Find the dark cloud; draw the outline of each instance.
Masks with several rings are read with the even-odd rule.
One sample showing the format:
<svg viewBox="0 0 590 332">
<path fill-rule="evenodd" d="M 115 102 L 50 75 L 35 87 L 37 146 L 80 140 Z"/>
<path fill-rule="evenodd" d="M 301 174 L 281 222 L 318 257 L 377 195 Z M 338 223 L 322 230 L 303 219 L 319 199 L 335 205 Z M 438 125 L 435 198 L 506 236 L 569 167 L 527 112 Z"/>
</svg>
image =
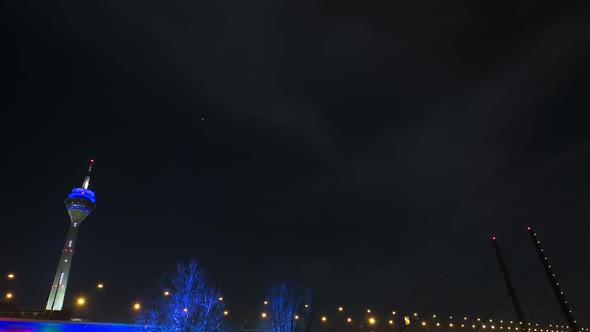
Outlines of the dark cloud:
<svg viewBox="0 0 590 332">
<path fill-rule="evenodd" d="M 197 255 L 235 302 L 235 308 L 251 314 L 271 279 L 293 272 L 314 286 L 321 306 L 396 306 L 423 311 L 480 270 L 486 277 L 439 310 L 490 311 L 492 298 L 503 290 L 487 238 L 492 232 L 504 239 L 515 274 L 522 277 L 535 256 L 518 244 L 528 241 L 520 231 L 526 223 L 537 226 L 560 269 L 561 282 L 572 289 L 571 301 L 583 314 L 589 270 L 578 263 L 584 260 L 585 227 L 587 143 L 588 27 L 584 5 L 572 3 L 560 8 L 533 1 L 472 3 L 463 1 L 443 2 L 323 1 L 194 2 L 195 1 L 135 2 L 12 4 L 5 41 L 7 52 L 4 98 L 5 186 L 3 215 L 13 236 L 2 247 L 7 252 L 22 245 L 22 234 L 37 228 L 30 245 L 6 264 L 24 272 L 29 289 L 22 305 L 41 306 L 57 258 L 46 254 L 60 245 L 66 228 L 61 201 L 65 193 L 81 179 L 84 159 L 97 157 L 95 186 L 100 206 L 81 232 L 71 289 L 77 293 L 98 276 L 117 291 L 113 298 L 100 300 L 113 305 L 105 316 L 125 318 L 121 308 L 156 279 L 172 260 Z M 534 306 L 535 289 L 548 286 L 540 277 L 522 287 L 528 309 Z M 28 205 L 31 188 L 35 190 L 35 206 Z"/>
</svg>

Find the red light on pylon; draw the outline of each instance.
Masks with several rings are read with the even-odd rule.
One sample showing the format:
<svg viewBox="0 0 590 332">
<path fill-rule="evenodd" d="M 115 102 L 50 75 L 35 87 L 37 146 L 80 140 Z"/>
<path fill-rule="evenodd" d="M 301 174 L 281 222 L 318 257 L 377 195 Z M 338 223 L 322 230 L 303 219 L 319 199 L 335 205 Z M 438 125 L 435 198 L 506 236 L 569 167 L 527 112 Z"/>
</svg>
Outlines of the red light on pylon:
<svg viewBox="0 0 590 332">
<path fill-rule="evenodd" d="M 492 240 L 496 241 L 494 240 L 496 240 L 496 236 L 492 236 Z"/>
<path fill-rule="evenodd" d="M 531 229 L 530 225 L 529 227 L 528 225 L 526 228 L 527 231 L 530 231 Z"/>
<path fill-rule="evenodd" d="M 94 163 L 94 159 L 91 159 L 90 162 L 93 163 Z"/>
</svg>

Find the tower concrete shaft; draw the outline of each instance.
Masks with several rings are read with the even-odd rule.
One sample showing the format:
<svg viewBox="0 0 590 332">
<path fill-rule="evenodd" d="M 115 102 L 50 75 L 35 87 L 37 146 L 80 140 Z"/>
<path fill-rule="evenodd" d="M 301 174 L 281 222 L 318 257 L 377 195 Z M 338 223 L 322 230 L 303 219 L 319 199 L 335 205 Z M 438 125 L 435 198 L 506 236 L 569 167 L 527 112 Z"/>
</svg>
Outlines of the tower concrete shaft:
<svg viewBox="0 0 590 332">
<path fill-rule="evenodd" d="M 74 252 L 79 227 L 82 222 L 95 208 L 95 194 L 88 189 L 90 178 L 90 173 L 94 161 L 92 159 L 88 172 L 83 183 L 82 188 L 74 188 L 65 200 L 65 204 L 71 221 L 65 244 L 60 259 L 48 299 L 46 306 L 46 310 L 62 310 Z"/>
</svg>

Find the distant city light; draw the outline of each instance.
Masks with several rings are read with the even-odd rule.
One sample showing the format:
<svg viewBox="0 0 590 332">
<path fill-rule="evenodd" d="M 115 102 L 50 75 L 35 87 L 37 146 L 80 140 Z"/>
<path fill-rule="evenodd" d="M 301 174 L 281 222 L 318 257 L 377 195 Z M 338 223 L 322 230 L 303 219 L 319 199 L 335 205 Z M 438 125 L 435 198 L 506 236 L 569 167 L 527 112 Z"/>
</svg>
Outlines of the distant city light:
<svg viewBox="0 0 590 332">
<path fill-rule="evenodd" d="M 223 312 L 224 316 L 227 316 L 229 313 L 227 310 Z"/>
<path fill-rule="evenodd" d="M 394 321 L 393 320 L 389 320 L 388 324 L 389 323 L 391 325 L 395 324 L 394 323 Z"/>
<path fill-rule="evenodd" d="M 189 309 L 185 308 L 184 307 L 183 312 L 187 313 L 185 312 L 188 312 L 188 310 Z"/>
<path fill-rule="evenodd" d="M 369 309 L 367 309 L 367 313 L 371 313 L 371 310 Z"/>
<path fill-rule="evenodd" d="M 76 302 L 78 304 L 76 305 L 83 306 L 85 303 L 85 298 L 83 297 L 79 297 Z"/>
<path fill-rule="evenodd" d="M 13 273 L 9 273 L 7 276 L 8 279 L 13 279 L 15 277 Z"/>
<path fill-rule="evenodd" d="M 297 316 L 296 314 L 294 317 L 295 320 L 298 320 L 299 318 L 298 314 Z"/>
<path fill-rule="evenodd" d="M 223 297 L 219 297 L 218 299 L 219 301 L 223 301 Z"/>
<path fill-rule="evenodd" d="M 98 285 L 97 283 L 97 288 L 101 289 L 105 286 L 101 283 L 99 283 Z"/>
<path fill-rule="evenodd" d="M 6 293 L 5 298 L 7 299 L 11 299 L 13 298 L 13 294 L 9 292 L 10 293 Z"/>
<path fill-rule="evenodd" d="M 323 316 L 321 318 L 322 322 L 326 322 L 327 321 L 327 317 Z"/>
<path fill-rule="evenodd" d="M 268 304 L 268 301 L 264 301 L 263 304 L 266 305 Z M 307 305 L 304 306 L 307 307 Z"/>
<path fill-rule="evenodd" d="M 165 291 L 164 294 L 164 296 L 169 296 L 170 295 L 169 291 Z"/>
<path fill-rule="evenodd" d="M 266 318 L 267 316 L 267 314 L 263 312 L 261 315 L 262 318 Z"/>
<path fill-rule="evenodd" d="M 352 322 L 352 320 L 349 316 L 349 318 L 347 318 L 347 322 L 350 323 Z"/>
<path fill-rule="evenodd" d="M 341 313 L 343 311 L 343 307 L 339 307 L 338 309 Z"/>
<path fill-rule="evenodd" d="M 375 318 L 372 317 L 368 319 L 369 323 L 369 324 L 374 325 L 376 322 Z"/>
<path fill-rule="evenodd" d="M 396 311 L 392 311 L 392 315 L 396 315 Z"/>
<path fill-rule="evenodd" d="M 137 311 L 137 309 L 138 311 L 141 307 L 140 303 L 136 303 L 138 302 L 134 303 L 133 308 L 133 309 Z"/>
</svg>

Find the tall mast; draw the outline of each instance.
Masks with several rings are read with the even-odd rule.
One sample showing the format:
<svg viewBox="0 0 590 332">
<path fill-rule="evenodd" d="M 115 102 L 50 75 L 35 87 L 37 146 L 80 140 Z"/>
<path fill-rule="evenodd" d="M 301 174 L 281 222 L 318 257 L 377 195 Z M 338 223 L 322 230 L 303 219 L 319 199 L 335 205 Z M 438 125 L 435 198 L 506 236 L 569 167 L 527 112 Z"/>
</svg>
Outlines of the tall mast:
<svg viewBox="0 0 590 332">
<path fill-rule="evenodd" d="M 529 225 L 526 229 L 529 233 L 529 235 L 536 249 L 538 256 L 542 263 L 555 295 L 560 305 L 562 311 L 565 316 L 572 331 L 576 332 L 580 331 L 577 325 L 577 322 L 574 317 L 568 303 L 565 299 L 564 294 L 559 285 L 547 257 L 545 255 L 541 246 L 541 242 L 537 239 L 537 235 Z"/>
<path fill-rule="evenodd" d="M 512 301 L 517 317 L 519 320 L 519 324 L 521 328 L 521 331 L 525 332 L 527 327 L 527 322 L 521 305 L 518 299 L 512 280 L 510 276 L 498 243 L 496 236 L 492 236 L 492 242 L 502 273 Z"/>
<path fill-rule="evenodd" d="M 89 167 L 87 173 L 83 182 L 82 188 L 84 189 L 88 189 L 89 187 L 90 180 L 93 163 L 94 163 L 94 159 L 91 159 L 90 162 Z"/>
</svg>

